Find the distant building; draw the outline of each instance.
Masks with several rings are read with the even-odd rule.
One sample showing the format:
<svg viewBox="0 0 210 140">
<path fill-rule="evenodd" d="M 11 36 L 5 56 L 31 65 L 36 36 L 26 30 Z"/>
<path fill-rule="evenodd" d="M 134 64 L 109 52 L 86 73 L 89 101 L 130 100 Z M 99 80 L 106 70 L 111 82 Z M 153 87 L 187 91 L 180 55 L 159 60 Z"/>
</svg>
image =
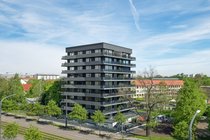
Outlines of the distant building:
<svg viewBox="0 0 210 140">
<path fill-rule="evenodd" d="M 55 80 L 60 79 L 60 76 L 59 75 L 51 74 L 36 74 L 32 76 L 34 77 L 33 78 L 40 80 Z"/>
<path fill-rule="evenodd" d="M 161 84 L 165 86 L 166 86 L 167 90 L 168 90 L 167 93 L 172 96 L 177 94 L 177 93 L 182 86 L 184 85 L 184 81 L 183 80 L 179 80 L 175 78 L 162 78 L 158 79 L 155 79 L 151 81 L 152 80 L 135 80 L 134 83 L 136 87 L 136 94 L 132 96 L 134 97 L 132 98 L 144 98 L 146 93 L 147 93 L 147 89 L 146 86 L 151 86 L 149 85 L 153 84 L 153 91 L 154 89 L 157 93 L 160 90 L 160 88 L 159 90 Z"/>
</svg>

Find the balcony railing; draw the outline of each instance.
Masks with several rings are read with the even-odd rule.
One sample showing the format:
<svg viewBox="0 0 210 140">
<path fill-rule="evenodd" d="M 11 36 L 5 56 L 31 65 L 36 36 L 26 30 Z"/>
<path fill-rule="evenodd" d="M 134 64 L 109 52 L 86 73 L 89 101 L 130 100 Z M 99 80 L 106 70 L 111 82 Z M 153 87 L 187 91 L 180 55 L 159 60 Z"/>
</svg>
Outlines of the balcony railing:
<svg viewBox="0 0 210 140">
<path fill-rule="evenodd" d="M 136 64 L 128 64 L 120 62 L 116 62 L 112 61 L 114 62 L 106 61 L 92 61 L 88 62 L 78 62 L 70 63 L 66 62 L 61 64 L 62 67 L 71 66 L 75 65 L 76 64 L 80 64 L 84 63 L 84 65 L 97 63 L 98 64 L 102 63 L 103 65 L 105 63 L 110 64 L 125 65 L 125 66 L 136 67 Z"/>
<path fill-rule="evenodd" d="M 64 96 L 68 95 L 79 96 L 94 97 L 95 97 L 110 98 L 115 97 L 126 96 L 133 95 L 137 92 L 133 91 L 130 92 L 129 90 L 127 93 L 98 93 L 84 92 L 71 92 L 65 91 L 67 92 L 61 92 L 61 95 Z"/>
<path fill-rule="evenodd" d="M 133 61 L 137 60 L 135 59 L 137 58 L 128 56 L 113 52 L 114 53 L 104 52 L 100 52 L 96 53 L 84 54 L 75 55 L 71 56 L 63 56 L 62 59 L 64 60 L 68 60 L 66 59 L 71 58 L 77 56 L 82 56 L 86 57 L 89 56 L 93 56 L 95 55 L 98 56 L 96 55 L 100 56 L 101 55 L 112 56 L 120 58 L 129 59 Z"/>
<path fill-rule="evenodd" d="M 113 81 L 115 80 L 120 81 L 124 81 L 122 80 L 126 81 L 130 81 L 135 79 L 134 78 L 124 77 L 67 77 L 69 78 L 64 78 L 63 81 L 107 81 L 105 80 L 109 81 Z"/>
<path fill-rule="evenodd" d="M 101 89 L 108 88 L 106 89 L 112 88 L 110 89 L 115 88 L 127 88 L 136 87 L 133 85 L 77 85 L 73 84 L 75 85 L 69 85 L 68 84 L 60 86 L 63 88 L 81 88 L 96 89 Z"/>
<path fill-rule="evenodd" d="M 135 73 L 135 71 L 129 70 L 121 70 L 117 69 L 119 70 L 107 69 L 91 69 L 89 70 L 63 70 L 62 72 L 63 74 L 72 73 L 79 73 L 77 72 L 84 73 L 82 72 L 87 73 L 103 72 L 112 72 L 127 73 Z"/>
</svg>

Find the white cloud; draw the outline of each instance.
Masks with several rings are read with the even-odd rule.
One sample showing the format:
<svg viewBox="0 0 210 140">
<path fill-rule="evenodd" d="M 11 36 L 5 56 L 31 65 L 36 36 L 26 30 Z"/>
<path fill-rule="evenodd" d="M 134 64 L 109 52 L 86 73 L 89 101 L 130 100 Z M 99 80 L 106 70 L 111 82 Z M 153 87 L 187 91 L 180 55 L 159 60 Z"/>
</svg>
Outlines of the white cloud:
<svg viewBox="0 0 210 140">
<path fill-rule="evenodd" d="M 39 73 L 46 73 L 61 74 L 61 61 L 62 63 L 61 56 L 65 56 L 65 49 L 58 46 L 52 46 L 44 44 L 40 44 L 29 42 L 18 42 L 4 41 L 0 41 L 1 50 L 0 61 L 1 59 L 0 68 L 0 73 L 4 73 L 8 72 L 17 73 L 15 72 L 22 73 L 32 73 L 30 74 Z"/>
</svg>

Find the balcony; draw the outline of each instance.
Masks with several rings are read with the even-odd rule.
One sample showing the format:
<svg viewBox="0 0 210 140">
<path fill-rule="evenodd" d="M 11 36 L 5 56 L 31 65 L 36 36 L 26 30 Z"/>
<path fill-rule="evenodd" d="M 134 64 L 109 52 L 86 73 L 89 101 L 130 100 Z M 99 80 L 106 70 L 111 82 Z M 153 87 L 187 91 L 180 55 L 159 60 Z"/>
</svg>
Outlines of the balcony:
<svg viewBox="0 0 210 140">
<path fill-rule="evenodd" d="M 127 73 L 125 74 L 130 73 L 135 73 L 135 71 L 127 70 L 121 70 L 117 69 L 119 70 L 105 69 L 92 69 L 88 70 L 64 70 L 63 69 L 62 74 L 75 73 L 94 73 L 98 72 L 105 73 Z"/>
<path fill-rule="evenodd" d="M 111 101 L 105 101 L 107 102 L 103 101 L 105 102 L 97 101 L 90 101 L 86 100 L 74 99 L 63 99 L 62 98 L 61 103 L 66 103 L 66 102 L 70 103 L 74 103 L 85 104 L 89 105 L 104 106 L 105 107 L 114 105 L 125 104 L 129 103 L 129 101 L 113 101 L 115 100 Z"/>
<path fill-rule="evenodd" d="M 85 97 L 83 96 L 88 97 L 93 97 L 108 98 L 117 97 L 126 96 L 133 95 L 137 92 L 131 92 L 123 94 L 121 93 L 91 93 L 87 92 L 89 93 L 81 92 L 61 92 L 61 95 L 65 97 L 66 95 L 79 96 Z"/>
<path fill-rule="evenodd" d="M 120 54 L 121 53 L 112 52 L 114 53 L 103 52 L 99 52 L 97 53 L 83 54 L 79 55 L 67 56 L 63 56 L 62 59 L 63 60 L 71 59 L 76 58 L 82 58 L 89 57 L 104 56 L 108 56 L 111 57 L 109 56 L 122 59 L 127 59 L 133 61 L 137 60 L 136 59 L 135 57 L 132 57 Z"/>
<path fill-rule="evenodd" d="M 123 66 L 132 67 L 136 67 L 136 64 L 127 64 L 120 62 L 116 62 L 112 61 L 114 62 L 106 61 L 91 61 L 89 62 L 80 62 L 68 63 L 66 62 L 61 64 L 62 67 L 74 66 L 78 66 L 79 64 L 79 66 L 88 65 L 96 65 L 105 64 L 114 65 L 118 65 L 119 67 L 119 65 Z"/>
<path fill-rule="evenodd" d="M 74 103 L 84 104 L 91 105 L 100 106 L 101 104 L 101 102 L 93 101 L 80 100 L 76 99 L 65 99 L 61 100 L 61 103 L 65 103 L 66 102 L 75 104 Z"/>
<path fill-rule="evenodd" d="M 103 110 L 103 114 L 106 115 L 108 115 L 113 114 L 118 112 L 118 109 L 114 108 L 109 109 Z M 120 112 L 132 110 L 135 108 L 133 107 L 126 107 L 128 108 L 124 108 L 119 110 Z"/>
<path fill-rule="evenodd" d="M 129 103 L 128 99 L 126 102 L 126 100 L 120 101 L 116 101 L 112 100 L 114 101 L 101 102 L 101 105 L 105 107 L 114 105 L 125 104 Z"/>
<path fill-rule="evenodd" d="M 128 88 L 136 87 L 133 85 L 71 85 L 65 84 L 67 85 L 62 85 L 61 88 L 77 88 L 82 89 L 86 88 L 87 89 L 115 89 Z"/>
<path fill-rule="evenodd" d="M 66 78 L 62 81 L 129 81 L 134 80 L 134 78 L 124 77 L 67 77 L 69 78 Z"/>
</svg>

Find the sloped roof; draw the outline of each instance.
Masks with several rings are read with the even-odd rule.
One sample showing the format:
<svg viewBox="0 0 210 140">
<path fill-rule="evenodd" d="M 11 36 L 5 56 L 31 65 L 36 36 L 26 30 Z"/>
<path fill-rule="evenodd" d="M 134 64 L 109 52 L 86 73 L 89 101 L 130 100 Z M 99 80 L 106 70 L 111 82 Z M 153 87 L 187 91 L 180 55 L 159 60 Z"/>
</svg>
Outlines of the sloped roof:
<svg viewBox="0 0 210 140">
<path fill-rule="evenodd" d="M 154 84 L 152 85 L 158 85 L 162 84 L 168 86 L 181 86 L 185 83 L 184 82 L 183 80 L 159 80 L 153 79 L 155 80 L 135 80 L 134 82 L 136 86 L 142 86 Z"/>
<path fill-rule="evenodd" d="M 29 91 L 32 85 L 33 84 L 22 84 L 24 92 L 25 91 Z"/>
</svg>

